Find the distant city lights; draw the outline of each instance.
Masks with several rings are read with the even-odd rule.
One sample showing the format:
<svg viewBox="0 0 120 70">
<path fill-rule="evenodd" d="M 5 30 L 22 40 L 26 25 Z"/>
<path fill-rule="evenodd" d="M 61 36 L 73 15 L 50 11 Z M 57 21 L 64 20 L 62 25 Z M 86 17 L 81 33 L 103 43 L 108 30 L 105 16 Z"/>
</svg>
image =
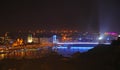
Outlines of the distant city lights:
<svg viewBox="0 0 120 70">
<path fill-rule="evenodd" d="M 98 38 L 98 40 L 102 40 L 104 38 L 102 36 Z"/>
<path fill-rule="evenodd" d="M 57 42 L 57 38 L 56 40 L 57 36 L 55 35 L 53 35 L 53 43 L 56 43 Z"/>
<path fill-rule="evenodd" d="M 28 41 L 26 42 L 31 43 L 33 42 L 32 35 L 29 35 L 28 37 Z"/>
<path fill-rule="evenodd" d="M 117 36 L 120 37 L 120 35 Z"/>
</svg>

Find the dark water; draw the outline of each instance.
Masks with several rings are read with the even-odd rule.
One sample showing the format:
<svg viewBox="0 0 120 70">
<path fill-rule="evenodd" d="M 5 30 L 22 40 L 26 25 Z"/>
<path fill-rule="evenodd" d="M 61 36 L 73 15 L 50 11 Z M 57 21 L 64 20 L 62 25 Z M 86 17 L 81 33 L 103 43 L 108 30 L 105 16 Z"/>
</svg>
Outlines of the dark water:
<svg viewBox="0 0 120 70">
<path fill-rule="evenodd" d="M 46 56 L 51 53 L 51 51 L 57 52 L 59 54 L 66 57 L 69 57 L 73 54 L 77 52 L 82 52 L 80 53 L 85 52 L 89 51 L 87 50 L 94 48 L 92 47 L 84 47 L 76 46 L 72 47 L 60 46 L 62 47 L 59 47 L 55 48 L 57 47 L 49 48 L 45 48 L 31 49 L 23 49 L 15 50 L 13 51 L 8 53 L 0 54 L 0 59 L 11 58 L 20 59 L 25 58 L 29 59 L 36 58 L 40 58 Z"/>
</svg>

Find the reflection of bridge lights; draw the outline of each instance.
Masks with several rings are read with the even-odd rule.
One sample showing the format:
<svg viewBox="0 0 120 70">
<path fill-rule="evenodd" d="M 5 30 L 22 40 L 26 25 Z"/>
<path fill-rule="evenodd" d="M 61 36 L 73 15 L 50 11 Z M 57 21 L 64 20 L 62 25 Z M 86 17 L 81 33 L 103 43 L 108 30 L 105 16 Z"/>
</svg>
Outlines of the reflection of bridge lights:
<svg viewBox="0 0 120 70">
<path fill-rule="evenodd" d="M 71 49 L 91 49 L 95 47 L 93 47 L 71 47 Z"/>
</svg>

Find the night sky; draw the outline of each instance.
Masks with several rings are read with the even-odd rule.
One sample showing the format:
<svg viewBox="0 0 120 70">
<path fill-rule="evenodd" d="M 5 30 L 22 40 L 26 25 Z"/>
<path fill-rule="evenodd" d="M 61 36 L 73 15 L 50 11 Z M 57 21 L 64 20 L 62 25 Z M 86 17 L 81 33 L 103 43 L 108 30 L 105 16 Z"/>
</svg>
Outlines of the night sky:
<svg viewBox="0 0 120 70">
<path fill-rule="evenodd" d="M 112 31 L 119 32 L 120 28 L 120 7 L 119 3 L 120 4 L 119 0 L 37 0 L 39 1 L 31 0 L 19 0 L 21 1 L 15 0 L 3 0 L 5 1 L 1 1 L 0 8 L 0 31 L 6 31 L 10 32 L 12 31 L 27 30 L 46 29 L 50 30 L 55 29 L 61 30 L 62 29 L 72 29 L 81 31 L 94 32 L 99 31 L 103 32 L 108 31 Z"/>
</svg>

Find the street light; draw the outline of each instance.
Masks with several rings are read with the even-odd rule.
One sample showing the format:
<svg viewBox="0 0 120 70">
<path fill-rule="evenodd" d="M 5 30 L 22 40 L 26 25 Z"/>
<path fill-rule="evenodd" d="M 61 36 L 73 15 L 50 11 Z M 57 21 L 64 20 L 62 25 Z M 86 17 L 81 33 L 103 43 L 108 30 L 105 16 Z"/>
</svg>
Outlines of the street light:
<svg viewBox="0 0 120 70">
<path fill-rule="evenodd" d="M 98 39 L 98 40 L 102 40 L 103 38 L 101 35 Z"/>
</svg>

